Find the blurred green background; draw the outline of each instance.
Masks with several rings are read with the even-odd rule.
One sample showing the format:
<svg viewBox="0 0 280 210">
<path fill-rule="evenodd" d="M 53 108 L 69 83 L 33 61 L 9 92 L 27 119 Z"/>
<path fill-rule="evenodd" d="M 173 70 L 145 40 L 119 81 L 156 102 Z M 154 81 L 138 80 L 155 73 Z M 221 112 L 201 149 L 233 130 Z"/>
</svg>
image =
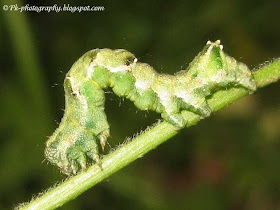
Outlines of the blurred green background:
<svg viewBox="0 0 280 210">
<path fill-rule="evenodd" d="M 140 61 L 148 63 L 160 72 L 171 73 L 186 68 L 188 64 L 203 47 L 207 40 L 221 39 L 226 52 L 253 68 L 264 62 L 280 56 L 280 1 L 243 0 L 177 1 L 120 1 L 106 0 L 94 1 L 82 0 L 78 1 L 40 0 L 28 1 L 2 0 L 0 11 L 0 111 L 0 158 L 1 162 L 0 177 L 0 209 L 8 209 L 27 200 L 65 178 L 55 167 L 47 164 L 43 154 L 45 142 L 57 126 L 63 114 L 64 102 L 63 80 L 71 65 L 85 52 L 94 48 L 124 48 L 134 53 Z M 257 91 L 257 93 L 244 98 L 193 127 L 184 130 L 178 135 L 143 157 L 62 207 L 61 209 L 231 209 L 280 209 L 280 100 L 279 93 L 280 87 L 278 83 Z M 128 101 L 107 93 L 106 108 L 113 136 L 108 140 L 112 148 L 122 143 L 126 136 L 131 136 L 150 125 L 160 117 L 156 113 L 139 111 Z M 72 6 L 89 5 L 104 6 L 106 11 L 77 13 L 63 12 L 57 13 L 53 12 L 47 13 L 3 11 L 3 4 L 11 5 L 15 3 L 19 5 L 50 5 L 68 3 Z"/>
</svg>

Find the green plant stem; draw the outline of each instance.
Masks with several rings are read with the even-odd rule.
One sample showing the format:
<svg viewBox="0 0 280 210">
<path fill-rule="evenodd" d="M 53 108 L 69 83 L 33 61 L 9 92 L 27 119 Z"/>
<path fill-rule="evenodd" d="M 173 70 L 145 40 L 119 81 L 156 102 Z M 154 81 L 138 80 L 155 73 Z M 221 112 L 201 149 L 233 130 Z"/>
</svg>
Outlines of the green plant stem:
<svg viewBox="0 0 280 210">
<path fill-rule="evenodd" d="M 79 173 L 79 174 L 68 179 L 66 181 L 50 190 L 25 206 L 21 209 L 54 209 L 77 197 L 85 191 L 108 177 L 119 170 L 158 146 L 175 135 L 179 132 L 174 126 L 166 122 L 161 122 L 155 126 L 140 135 L 128 143 L 119 148 L 102 159 L 102 170 L 96 164 L 90 167 L 87 171 Z M 216 111 L 228 105 L 242 97 L 248 94 L 248 91 L 240 87 L 227 90 L 221 90 L 214 94 L 208 101 L 208 103 L 214 111 Z M 280 76 L 280 58 L 268 65 L 262 67 L 253 74 L 259 88 L 265 86 L 278 80 Z M 193 125 L 202 119 L 197 115 L 191 112 L 185 111 L 184 113 L 189 119 L 187 126 L 188 127 Z"/>
</svg>

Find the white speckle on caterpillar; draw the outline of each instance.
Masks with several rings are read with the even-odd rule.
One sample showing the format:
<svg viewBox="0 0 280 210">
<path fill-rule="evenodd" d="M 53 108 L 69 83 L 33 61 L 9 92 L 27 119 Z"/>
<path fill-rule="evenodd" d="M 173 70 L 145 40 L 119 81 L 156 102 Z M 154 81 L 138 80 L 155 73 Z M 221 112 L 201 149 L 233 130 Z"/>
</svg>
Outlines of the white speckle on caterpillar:
<svg viewBox="0 0 280 210">
<path fill-rule="evenodd" d="M 91 78 L 93 73 L 94 73 L 95 69 L 94 67 L 97 65 L 93 62 L 91 62 L 88 69 L 87 76 L 89 78 Z"/>
<path fill-rule="evenodd" d="M 128 66 L 124 65 L 120 65 L 122 66 L 112 67 L 109 69 L 111 72 L 115 72 L 128 71 L 130 70 Z"/>
<path fill-rule="evenodd" d="M 85 96 L 81 95 L 80 94 L 79 99 L 83 105 L 83 109 L 87 110 L 88 108 L 88 104 Z"/>
<path fill-rule="evenodd" d="M 193 95 L 189 93 L 186 91 L 181 91 L 177 93 L 176 96 L 182 99 L 183 99 L 184 102 L 188 104 L 191 104 L 192 101 L 194 101 L 194 99 Z"/>
<path fill-rule="evenodd" d="M 208 51 L 204 54 L 207 55 L 209 57 L 211 52 L 213 48 L 213 45 L 212 45 L 206 50 Z"/>
<path fill-rule="evenodd" d="M 72 90 L 72 94 L 76 96 L 81 103 L 82 104 L 82 108 L 86 110 L 88 109 L 88 104 L 87 100 L 85 96 L 80 94 L 80 90 L 79 89 L 74 82 L 73 78 L 71 77 L 66 77 L 70 82 Z"/>
<path fill-rule="evenodd" d="M 151 86 L 150 82 L 148 81 L 136 81 L 135 83 L 135 87 L 142 90 L 146 90 L 150 88 Z"/>
<path fill-rule="evenodd" d="M 223 70 L 221 70 L 217 72 L 217 75 L 211 77 L 211 79 L 214 83 L 215 82 L 219 83 L 223 81 L 223 79 L 227 74 L 227 72 Z"/>
</svg>

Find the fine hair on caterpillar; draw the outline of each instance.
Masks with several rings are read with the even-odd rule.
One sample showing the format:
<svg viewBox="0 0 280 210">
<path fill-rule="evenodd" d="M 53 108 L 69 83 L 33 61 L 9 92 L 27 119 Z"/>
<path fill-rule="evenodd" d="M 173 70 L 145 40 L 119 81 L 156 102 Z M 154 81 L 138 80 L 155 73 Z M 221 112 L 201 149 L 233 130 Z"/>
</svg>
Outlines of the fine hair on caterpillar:
<svg viewBox="0 0 280 210">
<path fill-rule="evenodd" d="M 117 96 L 126 98 L 132 101 L 139 110 L 152 110 L 161 114 L 162 118 L 173 125 L 178 129 L 184 128 L 188 121 L 181 113 L 184 110 L 190 111 L 199 115 L 203 118 L 209 116 L 212 111 L 207 103 L 206 98 L 221 88 L 229 88 L 235 86 L 240 86 L 252 92 L 256 91 L 256 84 L 252 77 L 251 72 L 245 64 L 238 62 L 233 58 L 224 53 L 223 48 L 219 40 L 212 42 L 208 41 L 205 47 L 194 59 L 190 64 L 188 68 L 173 75 L 159 74 L 148 64 L 139 62 L 135 56 L 126 50 L 120 49 L 116 50 L 106 49 L 95 49 L 88 52 L 75 62 L 67 74 L 64 82 L 65 96 L 65 112 L 60 124 L 54 133 L 48 140 L 46 144 L 45 154 L 47 159 L 53 164 L 57 165 L 64 174 L 75 174 L 82 169 L 85 170 L 91 162 L 95 162 L 100 165 L 100 157 L 98 149 L 98 143 L 104 149 L 107 139 L 110 135 L 109 126 L 104 108 L 105 102 L 105 90 L 110 87 Z"/>
</svg>

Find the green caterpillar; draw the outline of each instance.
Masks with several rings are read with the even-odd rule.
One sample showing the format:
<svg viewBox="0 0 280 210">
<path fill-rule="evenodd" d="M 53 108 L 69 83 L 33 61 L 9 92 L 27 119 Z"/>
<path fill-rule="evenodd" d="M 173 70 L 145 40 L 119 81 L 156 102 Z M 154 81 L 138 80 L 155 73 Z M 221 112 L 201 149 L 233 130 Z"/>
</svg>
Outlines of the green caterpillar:
<svg viewBox="0 0 280 210">
<path fill-rule="evenodd" d="M 110 133 L 106 115 L 104 111 L 105 99 L 104 89 L 111 87 L 116 96 L 125 97 L 134 102 L 137 108 L 141 110 L 153 110 L 161 114 L 162 118 L 175 126 L 179 129 L 183 128 L 187 123 L 188 119 L 184 119 L 181 113 L 182 110 L 187 110 L 198 114 L 202 117 L 208 117 L 211 113 L 211 108 L 207 105 L 206 97 L 212 94 L 222 88 L 228 88 L 234 86 L 241 86 L 252 92 L 256 90 L 256 84 L 252 78 L 251 72 L 246 65 L 237 61 L 223 52 L 223 47 L 218 39 L 215 43 L 208 41 L 202 52 L 199 53 L 191 63 L 187 70 L 181 71 L 174 75 L 159 74 L 148 64 L 138 62 L 136 57 L 128 51 L 121 49 L 116 50 L 104 49 L 95 49 L 86 53 L 75 63 L 67 74 L 64 82 L 66 106 L 64 116 L 59 126 L 47 142 L 45 152 L 46 158 L 53 164 L 57 165 L 64 174 L 76 174 L 80 169 L 85 170 L 88 166 L 88 159 L 100 164 L 97 140 L 99 141 L 103 150 Z"/>
</svg>

